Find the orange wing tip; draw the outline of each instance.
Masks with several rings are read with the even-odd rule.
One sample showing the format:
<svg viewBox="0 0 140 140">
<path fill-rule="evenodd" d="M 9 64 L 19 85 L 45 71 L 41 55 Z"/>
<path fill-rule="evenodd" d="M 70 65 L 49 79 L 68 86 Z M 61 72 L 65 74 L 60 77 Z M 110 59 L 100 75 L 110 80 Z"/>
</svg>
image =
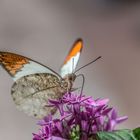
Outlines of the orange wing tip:
<svg viewBox="0 0 140 140">
<path fill-rule="evenodd" d="M 82 51 L 83 45 L 83 40 L 80 38 L 76 40 L 74 44 L 67 57 L 66 58 L 65 62 L 63 63 L 65 64 L 73 57 L 76 55 L 78 54 L 76 53 L 80 53 Z"/>
<path fill-rule="evenodd" d="M 3 66 L 10 74 L 14 76 L 25 64 L 29 63 L 29 60 L 26 58 L 16 54 L 5 52 L 0 52 L 0 62 Z"/>
</svg>

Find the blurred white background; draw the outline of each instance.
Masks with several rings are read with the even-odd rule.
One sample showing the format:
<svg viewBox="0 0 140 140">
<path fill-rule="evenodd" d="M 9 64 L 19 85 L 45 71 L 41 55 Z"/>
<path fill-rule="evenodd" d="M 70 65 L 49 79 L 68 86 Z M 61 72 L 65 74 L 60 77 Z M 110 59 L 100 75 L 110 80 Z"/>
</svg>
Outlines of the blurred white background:
<svg viewBox="0 0 140 140">
<path fill-rule="evenodd" d="M 85 74 L 86 81 L 84 89 L 84 94 L 91 95 L 95 98 L 101 97 L 104 98 L 110 98 L 110 105 L 116 107 L 120 115 L 128 115 L 129 119 L 119 127 L 124 128 L 133 128 L 140 125 L 140 113 L 139 109 L 140 105 L 139 103 L 140 99 L 140 6 L 138 2 L 134 0 L 130 1 L 124 0 L 73 0 L 69 1 L 63 0 L 10 0 L 0 0 L 0 51 L 9 51 L 29 57 L 46 65 L 58 72 L 61 65 L 71 46 L 75 40 L 79 37 L 83 38 L 84 42 L 84 48 L 78 66 L 79 67 L 87 63 L 101 54 L 102 59 L 79 72 Z M 16 109 L 10 94 L 10 90 L 13 82 L 9 75 L 0 67 L 0 139 L 23 140 L 32 140 L 32 132 L 37 132 L 38 128 L 36 124 L 36 120 L 27 116 Z"/>
</svg>

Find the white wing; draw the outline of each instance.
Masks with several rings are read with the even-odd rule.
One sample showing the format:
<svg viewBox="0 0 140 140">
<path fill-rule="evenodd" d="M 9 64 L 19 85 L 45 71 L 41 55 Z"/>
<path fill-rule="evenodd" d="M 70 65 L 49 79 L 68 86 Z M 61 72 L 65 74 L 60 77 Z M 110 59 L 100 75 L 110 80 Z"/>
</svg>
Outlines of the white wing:
<svg viewBox="0 0 140 140">
<path fill-rule="evenodd" d="M 12 77 L 14 81 L 15 81 L 20 78 L 27 75 L 38 73 L 49 73 L 55 75 L 55 76 L 60 77 L 59 74 L 58 74 L 54 71 L 48 67 L 45 66 L 29 58 L 16 54 L 15 54 L 8 52 L 0 52 L 0 63 L 3 67 Z"/>
<path fill-rule="evenodd" d="M 70 51 L 67 56 L 62 66 L 60 72 L 60 76 L 61 74 L 62 78 L 66 76 L 68 74 L 70 74 L 74 72 L 76 68 L 80 55 L 81 52 L 83 47 L 83 43 L 82 39 L 77 39 L 79 40 L 76 40 Z"/>
</svg>

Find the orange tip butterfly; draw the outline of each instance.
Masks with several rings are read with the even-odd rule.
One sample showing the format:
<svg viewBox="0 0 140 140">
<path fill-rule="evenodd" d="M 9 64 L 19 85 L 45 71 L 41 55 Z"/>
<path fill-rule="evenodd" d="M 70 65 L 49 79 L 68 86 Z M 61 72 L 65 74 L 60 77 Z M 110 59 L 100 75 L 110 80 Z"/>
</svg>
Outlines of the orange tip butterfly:
<svg viewBox="0 0 140 140">
<path fill-rule="evenodd" d="M 76 69 L 77 64 L 83 47 L 83 43 L 82 39 L 77 39 L 73 45 L 66 58 L 60 70 L 60 74 L 59 74 L 50 68 L 38 62 L 26 57 L 16 54 L 9 52 L 0 52 L 0 63 L 5 70 L 9 73 L 14 81 L 14 83 L 11 89 L 11 93 L 13 100 L 15 103 L 17 108 L 30 116 L 33 116 L 40 119 L 51 113 L 52 114 L 56 113 L 56 108 L 47 106 L 49 101 L 49 99 L 58 99 L 62 97 L 65 93 L 72 91 L 73 82 L 75 81 L 76 75 L 75 73 L 81 69 L 101 58 L 100 56 L 94 60 L 87 64 L 77 70 Z M 84 82 L 84 77 L 83 79 L 83 84 Z"/>
<path fill-rule="evenodd" d="M 60 70 L 60 74 L 56 73 L 55 71 L 50 68 L 31 59 L 20 55 L 9 52 L 0 52 L 0 63 L 5 70 L 9 73 L 14 81 L 14 83 L 11 89 L 11 93 L 13 100 L 15 103 L 17 108 L 30 116 L 33 116 L 37 118 L 42 118 L 50 113 L 54 114 L 57 110 L 55 108 L 46 106 L 47 102 L 48 104 L 48 99 L 58 99 L 63 96 L 66 92 L 71 91 L 73 83 L 76 77 L 74 73 L 81 53 L 83 47 L 83 43 L 82 39 L 77 39 L 79 40 L 76 40 L 66 58 Z"/>
</svg>

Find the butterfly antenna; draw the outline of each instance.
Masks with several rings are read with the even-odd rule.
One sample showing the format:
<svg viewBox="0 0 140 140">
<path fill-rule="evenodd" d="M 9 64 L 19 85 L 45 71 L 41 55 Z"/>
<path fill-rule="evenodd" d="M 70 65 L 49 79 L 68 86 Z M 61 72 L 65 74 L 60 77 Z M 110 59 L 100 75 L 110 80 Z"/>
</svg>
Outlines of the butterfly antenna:
<svg viewBox="0 0 140 140">
<path fill-rule="evenodd" d="M 93 63 L 102 57 L 100 56 L 98 57 L 92 61 L 85 65 L 76 70 L 75 73 L 82 69 L 83 68 Z"/>
<path fill-rule="evenodd" d="M 75 77 L 82 77 L 82 85 L 80 93 L 80 98 L 82 95 L 84 86 L 85 80 L 85 78 L 83 74 L 80 74 Z"/>
</svg>

